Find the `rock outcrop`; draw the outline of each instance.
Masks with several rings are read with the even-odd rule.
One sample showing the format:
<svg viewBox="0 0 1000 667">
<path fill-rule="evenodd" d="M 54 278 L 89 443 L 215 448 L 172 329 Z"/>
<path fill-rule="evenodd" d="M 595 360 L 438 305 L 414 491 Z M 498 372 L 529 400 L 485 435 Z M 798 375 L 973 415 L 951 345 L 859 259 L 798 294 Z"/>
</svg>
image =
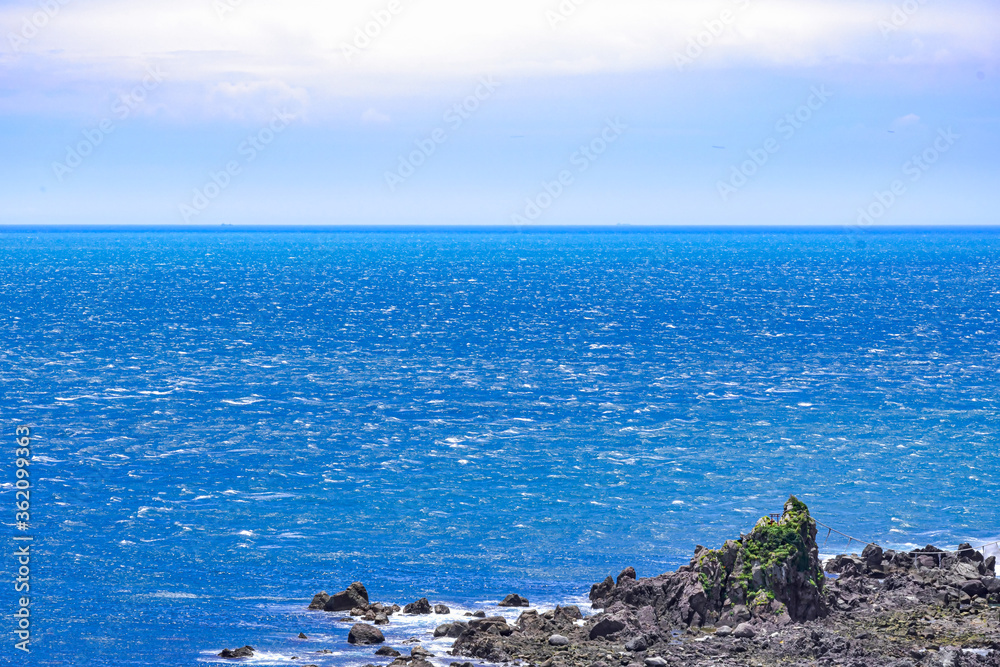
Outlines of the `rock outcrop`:
<svg viewBox="0 0 1000 667">
<path fill-rule="evenodd" d="M 373 645 L 385 643 L 385 638 L 380 630 L 374 626 L 362 623 L 357 623 L 351 627 L 348 637 L 348 643 L 355 645 Z"/>
<path fill-rule="evenodd" d="M 591 599 L 595 606 L 604 606 L 608 611 L 608 620 L 614 619 L 618 629 L 607 634 L 607 627 L 596 630 L 606 636 L 637 626 L 637 620 L 630 620 L 624 610 L 651 607 L 658 624 L 674 627 L 734 625 L 757 617 L 799 622 L 820 618 L 828 612 L 823 591 L 825 576 L 819 560 L 816 542 L 816 527 L 805 505 L 792 496 L 785 505 L 782 518 L 776 521 L 768 517 L 762 518 L 748 535 L 727 542 L 716 550 L 697 547 L 692 562 L 675 572 L 648 579 L 635 579 L 634 571 L 625 570 L 615 582 L 611 577 L 591 588 Z M 614 607 L 620 602 L 624 609 Z"/>
<path fill-rule="evenodd" d="M 224 649 L 218 654 L 218 657 L 230 659 L 235 659 L 253 657 L 255 650 L 252 646 L 247 645 L 243 647 L 234 650 L 228 649 Z"/>
<path fill-rule="evenodd" d="M 323 607 L 324 611 L 332 612 L 339 611 L 350 611 L 357 608 L 362 609 L 367 609 L 369 602 L 368 593 L 364 585 L 359 582 L 354 582 L 345 590 L 335 594 L 327 599 Z M 314 597 L 313 602 L 310 606 L 311 609 L 326 593 L 321 593 Z"/>
</svg>

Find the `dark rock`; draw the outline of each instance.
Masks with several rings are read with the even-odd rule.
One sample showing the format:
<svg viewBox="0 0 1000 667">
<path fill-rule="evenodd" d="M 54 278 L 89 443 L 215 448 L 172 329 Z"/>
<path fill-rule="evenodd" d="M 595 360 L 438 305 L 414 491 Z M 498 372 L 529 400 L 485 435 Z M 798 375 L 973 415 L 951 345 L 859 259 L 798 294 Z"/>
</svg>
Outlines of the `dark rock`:
<svg viewBox="0 0 1000 667">
<path fill-rule="evenodd" d="M 593 585 L 590 591 L 589 598 L 595 606 L 604 606 L 601 604 L 612 592 L 616 586 L 614 579 L 609 575 L 604 581 Z"/>
<path fill-rule="evenodd" d="M 382 613 L 375 615 L 374 620 L 375 625 L 386 625 L 390 622 L 388 617 L 385 613 Z"/>
<path fill-rule="evenodd" d="M 666 667 L 669 665 L 668 661 L 663 658 L 659 656 L 654 656 L 645 658 L 644 663 L 645 667 Z"/>
<path fill-rule="evenodd" d="M 469 627 L 466 624 L 459 622 L 440 624 L 434 631 L 434 637 L 444 637 L 457 638 Z"/>
<path fill-rule="evenodd" d="M 324 591 L 315 595 L 307 608 L 311 610 L 323 610 L 326 604 L 330 600 L 330 596 Z"/>
<path fill-rule="evenodd" d="M 405 605 L 402 610 L 404 614 L 431 614 L 433 610 L 427 598 L 420 598 L 419 600 Z"/>
<path fill-rule="evenodd" d="M 448 667 L 474 667 L 474 665 L 470 662 L 451 662 Z"/>
<path fill-rule="evenodd" d="M 635 569 L 633 567 L 629 566 L 621 572 L 618 576 L 616 580 L 616 585 L 621 585 L 623 580 L 627 579 L 635 581 L 637 577 Z"/>
<path fill-rule="evenodd" d="M 383 646 L 375 651 L 375 655 L 382 656 L 393 657 L 397 657 L 402 656 L 400 652 L 388 646 Z"/>
<path fill-rule="evenodd" d="M 548 644 L 552 646 L 566 646 L 570 644 L 570 640 L 566 637 L 562 635 L 556 634 L 552 634 L 548 639 Z"/>
<path fill-rule="evenodd" d="M 416 658 L 436 657 L 432 653 L 422 646 L 418 645 L 411 648 L 411 656 Z"/>
<path fill-rule="evenodd" d="M 581 620 L 584 616 L 577 605 L 567 605 L 565 606 L 557 606 L 553 612 L 553 619 L 558 620 L 562 618 L 570 621 Z"/>
<path fill-rule="evenodd" d="M 984 560 L 984 569 L 988 574 L 993 575 L 995 574 L 996 556 L 990 556 Z"/>
<path fill-rule="evenodd" d="M 220 657 L 230 659 L 253 657 L 255 649 L 251 646 L 247 645 L 245 646 L 234 650 L 224 649 L 217 655 Z"/>
<path fill-rule="evenodd" d="M 498 606 L 503 607 L 526 607 L 530 606 L 529 601 L 525 598 L 517 594 L 509 594 L 502 601 L 498 603 Z"/>
<path fill-rule="evenodd" d="M 727 625 L 722 625 L 717 628 L 715 633 L 717 637 L 727 637 L 731 635 L 733 631 L 731 627 Z"/>
<path fill-rule="evenodd" d="M 348 637 L 348 643 L 356 645 L 371 645 L 384 643 L 385 639 L 381 631 L 374 626 L 363 623 L 357 623 L 350 629 Z"/>
<path fill-rule="evenodd" d="M 647 650 L 648 645 L 644 637 L 640 636 L 631 639 L 625 643 L 625 649 L 630 652 L 641 652 Z"/>
<path fill-rule="evenodd" d="M 490 633 L 495 635 L 508 636 L 514 631 L 508 624 L 505 618 L 500 616 L 483 618 L 476 618 L 468 622 L 468 630 Z"/>
<path fill-rule="evenodd" d="M 959 586 L 960 590 L 971 597 L 986 597 L 988 593 L 988 589 L 981 580 L 976 579 L 965 581 Z"/>
<path fill-rule="evenodd" d="M 301 639 L 308 639 L 307 635 L 303 634 L 305 633 L 300 632 L 298 635 L 298 638 Z"/>
<path fill-rule="evenodd" d="M 626 624 L 620 620 L 614 618 L 606 617 L 597 622 L 590 631 L 589 636 L 591 640 L 601 637 L 607 637 L 626 628 Z"/>
<path fill-rule="evenodd" d="M 433 607 L 435 614 L 450 614 L 450 608 L 443 604 L 438 604 Z"/>
<path fill-rule="evenodd" d="M 325 603 L 324 610 L 329 612 L 334 611 L 345 611 L 352 610 L 356 608 L 367 609 L 369 602 L 368 593 L 364 586 L 359 582 L 354 582 L 344 591 L 335 594 Z"/>
<path fill-rule="evenodd" d="M 753 638 L 756 634 L 755 630 L 747 623 L 742 623 L 733 630 L 732 635 L 737 638 Z"/>
</svg>

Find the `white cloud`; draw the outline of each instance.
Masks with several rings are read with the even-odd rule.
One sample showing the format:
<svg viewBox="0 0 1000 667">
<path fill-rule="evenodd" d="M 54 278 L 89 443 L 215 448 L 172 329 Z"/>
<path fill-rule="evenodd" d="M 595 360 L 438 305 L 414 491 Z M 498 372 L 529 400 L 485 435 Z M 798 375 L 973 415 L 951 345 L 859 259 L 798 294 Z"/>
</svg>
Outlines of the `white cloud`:
<svg viewBox="0 0 1000 667">
<path fill-rule="evenodd" d="M 363 113 L 361 117 L 362 122 L 369 124 L 387 124 L 391 122 L 391 117 L 373 108 L 370 108 Z"/>
<path fill-rule="evenodd" d="M 150 61 L 162 62 L 176 91 L 184 89 L 185 104 L 204 107 L 223 116 L 243 117 L 246 108 L 287 100 L 305 106 L 312 100 L 346 96 L 411 94 L 452 80 L 489 74 L 505 78 L 636 71 L 675 67 L 675 57 L 728 9 L 736 18 L 701 53 L 692 67 L 799 67 L 835 63 L 888 63 L 993 58 L 999 23 L 997 9 L 969 0 L 925 5 L 899 32 L 906 35 L 903 54 L 876 27 L 889 10 L 882 5 L 852 0 L 738 0 L 695 3 L 684 0 L 588 0 L 553 28 L 547 12 L 558 11 L 558 0 L 398 0 L 400 11 L 386 19 L 389 0 L 337 1 L 320 5 L 310 0 L 182 0 L 138 5 L 130 0 L 68 0 L 56 16 L 0 64 L 15 92 L 56 90 L 129 80 Z M 38 5 L 24 3 L 0 8 L 0 30 L 15 36 Z M 351 43 L 374 19 L 382 19 L 364 47 Z M 913 39 L 927 45 L 913 54 Z M 219 1 L 233 9 L 220 15 Z M 345 58 L 345 44 L 356 48 Z"/>
</svg>

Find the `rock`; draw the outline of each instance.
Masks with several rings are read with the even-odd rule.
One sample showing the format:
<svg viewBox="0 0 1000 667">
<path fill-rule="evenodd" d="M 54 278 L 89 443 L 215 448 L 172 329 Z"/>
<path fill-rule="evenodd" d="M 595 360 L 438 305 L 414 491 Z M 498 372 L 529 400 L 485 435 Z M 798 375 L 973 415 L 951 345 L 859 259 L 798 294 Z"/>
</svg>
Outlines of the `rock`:
<svg viewBox="0 0 1000 667">
<path fill-rule="evenodd" d="M 466 624 L 459 622 L 440 624 L 434 631 L 434 637 L 444 637 L 457 638 L 469 627 Z"/>
<path fill-rule="evenodd" d="M 474 665 L 470 662 L 451 662 L 448 667 L 474 667 Z"/>
<path fill-rule="evenodd" d="M 567 646 L 570 642 L 568 638 L 562 635 L 556 634 L 552 634 L 548 639 L 548 644 L 552 646 Z"/>
<path fill-rule="evenodd" d="M 995 575 L 996 556 L 990 556 L 984 560 L 984 569 L 986 573 L 991 575 Z"/>
<path fill-rule="evenodd" d="M 616 586 L 614 579 L 609 575 L 604 581 L 593 585 L 590 591 L 589 598 L 594 605 L 595 606 L 602 606 L 601 602 L 607 598 L 612 592 Z"/>
<path fill-rule="evenodd" d="M 590 631 L 589 636 L 591 640 L 601 637 L 606 637 L 625 629 L 626 624 L 620 620 L 614 618 L 606 617 L 597 622 Z"/>
<path fill-rule="evenodd" d="M 645 658 L 644 663 L 645 667 L 666 667 L 670 664 L 663 658 L 658 656 L 654 656 Z"/>
<path fill-rule="evenodd" d="M 637 577 L 635 569 L 633 567 L 629 566 L 621 572 L 618 576 L 616 580 L 616 585 L 621 585 L 623 580 L 628 579 L 634 581 Z"/>
<path fill-rule="evenodd" d="M 298 634 L 298 638 L 301 639 L 308 639 L 308 637 L 303 633 L 301 632 Z"/>
<path fill-rule="evenodd" d="M 344 591 L 335 594 L 325 603 L 324 610 L 329 612 L 336 611 L 348 611 L 358 608 L 366 610 L 369 603 L 368 593 L 364 586 L 359 582 L 354 582 Z"/>
<path fill-rule="evenodd" d="M 478 618 L 471 620 L 468 625 L 468 629 L 502 636 L 509 636 L 514 631 L 508 624 L 505 618 L 501 616 L 495 616 L 480 619 Z"/>
<path fill-rule="evenodd" d="M 717 628 L 715 633 L 717 637 L 727 637 L 731 635 L 733 631 L 731 627 L 727 625 L 722 625 Z"/>
<path fill-rule="evenodd" d="M 404 614 L 431 614 L 433 610 L 427 598 L 420 598 L 419 600 L 405 605 L 402 610 Z"/>
<path fill-rule="evenodd" d="M 733 630 L 732 635 L 737 638 L 753 638 L 756 634 L 755 630 L 747 623 L 741 623 Z"/>
<path fill-rule="evenodd" d="M 565 606 L 557 606 L 553 612 L 553 620 L 565 619 L 571 621 L 580 620 L 584 618 L 578 606 L 574 605 L 567 605 Z"/>
<path fill-rule="evenodd" d="M 234 650 L 224 649 L 217 655 L 222 658 L 233 659 L 253 657 L 255 649 L 251 646 L 247 645 L 245 646 Z"/>
<path fill-rule="evenodd" d="M 530 606 L 529 601 L 525 598 L 517 594 L 509 594 L 502 601 L 498 603 L 498 606 L 503 607 L 526 607 Z"/>
<path fill-rule="evenodd" d="M 433 606 L 434 614 L 450 614 L 450 608 L 443 604 L 438 604 Z"/>
<path fill-rule="evenodd" d="M 357 623 L 349 630 L 348 643 L 355 645 L 371 645 L 384 643 L 385 639 L 381 631 L 374 626 L 363 623 Z"/>
<path fill-rule="evenodd" d="M 312 610 L 323 610 L 330 597 L 325 591 L 315 594 L 307 609 Z"/>
<path fill-rule="evenodd" d="M 972 598 L 973 597 L 986 597 L 988 594 L 988 590 L 982 581 L 978 579 L 964 581 L 959 587 L 959 589 Z"/>
<path fill-rule="evenodd" d="M 388 646 L 383 646 L 375 651 L 375 655 L 381 656 L 394 657 L 400 657 L 401 653 L 392 648 Z"/>
<path fill-rule="evenodd" d="M 432 653 L 422 646 L 418 645 L 411 648 L 411 656 L 416 658 L 436 657 Z"/>
<path fill-rule="evenodd" d="M 375 625 L 386 625 L 390 622 L 388 617 L 384 612 L 379 614 L 375 615 L 374 621 Z"/>
<path fill-rule="evenodd" d="M 626 642 L 625 649 L 630 652 L 640 652 L 644 651 L 649 647 L 644 637 L 640 636 L 639 637 L 635 637 Z"/>
</svg>

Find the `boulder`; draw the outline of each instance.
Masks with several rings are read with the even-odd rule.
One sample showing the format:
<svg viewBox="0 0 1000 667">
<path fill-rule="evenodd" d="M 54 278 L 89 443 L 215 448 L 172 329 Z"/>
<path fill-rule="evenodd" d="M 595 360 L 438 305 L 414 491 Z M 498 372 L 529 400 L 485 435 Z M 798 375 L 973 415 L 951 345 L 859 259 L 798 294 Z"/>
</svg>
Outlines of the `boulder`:
<svg viewBox="0 0 1000 667">
<path fill-rule="evenodd" d="M 300 632 L 297 637 L 297 638 L 302 639 L 308 639 L 307 635 L 304 634 L 306 633 Z"/>
<path fill-rule="evenodd" d="M 466 624 L 459 622 L 440 624 L 434 631 L 434 637 L 442 637 L 457 638 L 469 627 Z"/>
<path fill-rule="evenodd" d="M 747 623 L 741 623 L 732 631 L 732 636 L 738 638 L 753 638 L 756 634 L 755 630 Z"/>
<path fill-rule="evenodd" d="M 388 646 L 383 646 L 375 651 L 375 655 L 381 656 L 394 657 L 400 657 L 401 653 L 392 648 Z"/>
<path fill-rule="evenodd" d="M 325 591 L 315 594 L 307 609 L 312 610 L 323 610 L 330 597 Z"/>
<path fill-rule="evenodd" d="M 652 656 L 644 659 L 644 665 L 647 667 L 666 667 L 669 665 L 668 661 L 663 658 L 659 656 Z"/>
<path fill-rule="evenodd" d="M 630 652 L 640 652 L 644 651 L 649 647 L 644 637 L 640 636 L 631 639 L 625 643 L 625 649 Z"/>
<path fill-rule="evenodd" d="M 224 649 L 217 655 L 220 657 L 230 659 L 247 658 L 253 656 L 255 649 L 251 646 L 248 645 L 234 650 Z"/>
<path fill-rule="evenodd" d="M 324 610 L 329 612 L 340 611 L 350 611 L 356 609 L 362 609 L 367 610 L 369 603 L 368 593 L 363 584 L 359 582 L 354 582 L 345 590 L 331 596 L 324 606 Z"/>
<path fill-rule="evenodd" d="M 384 613 L 376 614 L 373 620 L 376 625 L 385 625 L 389 624 L 389 620 L 388 616 Z"/>
<path fill-rule="evenodd" d="M 589 637 L 592 640 L 602 637 L 607 637 L 623 630 L 627 627 L 625 623 L 618 619 L 610 617 L 605 617 L 598 621 L 590 630 Z"/>
<path fill-rule="evenodd" d="M 363 623 L 357 623 L 349 630 L 348 643 L 355 645 L 372 645 L 384 643 L 385 639 L 381 631 L 374 626 Z"/>
<path fill-rule="evenodd" d="M 436 657 L 432 653 L 422 646 L 418 645 L 411 648 L 411 656 L 416 658 Z"/>
<path fill-rule="evenodd" d="M 964 581 L 959 587 L 959 589 L 971 597 L 986 597 L 988 593 L 988 589 L 981 580 L 977 579 Z"/>
<path fill-rule="evenodd" d="M 433 610 L 427 598 L 420 598 L 419 600 L 405 605 L 402 610 L 404 614 L 431 614 Z"/>
<path fill-rule="evenodd" d="M 635 581 L 637 577 L 635 569 L 633 567 L 629 566 L 622 571 L 618 576 L 616 580 L 616 585 L 621 585 L 623 581 L 627 579 L 630 580 Z"/>
<path fill-rule="evenodd" d="M 450 614 L 450 608 L 443 604 L 438 604 L 433 606 L 434 614 Z"/>
<path fill-rule="evenodd" d="M 556 634 L 552 634 L 548 639 L 548 644 L 552 646 L 567 646 L 570 642 L 568 638 L 562 635 Z"/>
<path fill-rule="evenodd" d="M 529 601 L 525 598 L 517 594 L 509 594 L 502 601 L 498 603 L 498 606 L 503 607 L 526 607 L 530 606 Z"/>
<path fill-rule="evenodd" d="M 733 631 L 731 627 L 727 625 L 722 625 L 717 628 L 715 633 L 717 637 L 727 637 L 731 635 Z"/>
</svg>

